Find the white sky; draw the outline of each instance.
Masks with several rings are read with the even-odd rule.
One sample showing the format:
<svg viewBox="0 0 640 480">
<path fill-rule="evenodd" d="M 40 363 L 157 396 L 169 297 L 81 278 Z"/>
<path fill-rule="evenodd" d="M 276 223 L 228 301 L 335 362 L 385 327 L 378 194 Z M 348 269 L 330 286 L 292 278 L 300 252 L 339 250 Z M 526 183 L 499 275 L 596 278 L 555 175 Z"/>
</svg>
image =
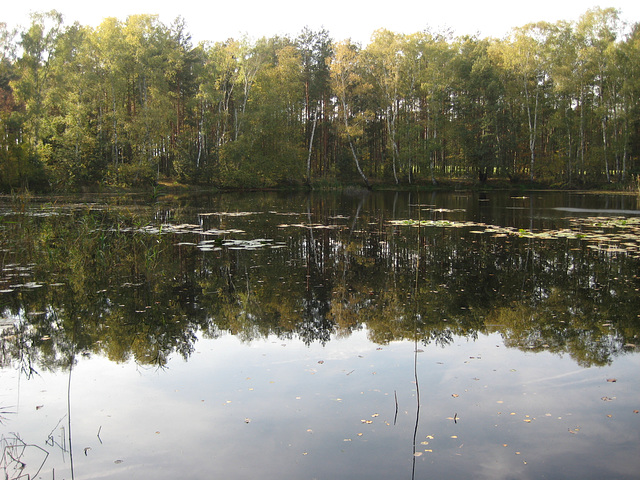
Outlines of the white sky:
<svg viewBox="0 0 640 480">
<path fill-rule="evenodd" d="M 83 25 L 96 26 L 106 17 L 116 17 L 124 21 L 128 15 L 140 13 L 158 14 L 162 22 L 168 25 L 178 16 L 183 16 L 195 43 L 202 41 L 221 41 L 231 37 L 238 38 L 245 34 L 254 39 L 258 37 L 289 34 L 295 38 L 305 25 L 314 30 L 324 27 L 335 41 L 350 38 L 365 45 L 377 28 L 386 28 L 397 33 L 412 33 L 430 28 L 436 31 L 443 27 L 451 27 L 456 35 L 479 33 L 482 37 L 503 37 L 514 27 L 537 21 L 577 20 L 586 10 L 595 6 L 619 8 L 622 19 L 631 23 L 640 22 L 640 0 L 609 0 L 607 4 L 593 0 L 538 0 L 524 3 L 512 0 L 327 0 L 316 1 L 286 0 L 201 0 L 182 3 L 174 0 L 116 0 L 93 2 L 82 0 L 19 0 L 6 2 L 0 13 L 0 22 L 5 22 L 11 27 L 28 26 L 30 12 L 55 9 L 63 13 L 67 26 L 78 20 Z"/>
</svg>

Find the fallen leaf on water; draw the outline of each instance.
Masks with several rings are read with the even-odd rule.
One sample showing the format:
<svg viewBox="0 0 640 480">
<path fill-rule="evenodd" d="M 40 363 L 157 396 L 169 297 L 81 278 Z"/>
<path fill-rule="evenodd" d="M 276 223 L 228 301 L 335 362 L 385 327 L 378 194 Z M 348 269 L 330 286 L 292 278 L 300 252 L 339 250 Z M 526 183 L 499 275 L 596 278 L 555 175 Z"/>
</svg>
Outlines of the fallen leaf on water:
<svg viewBox="0 0 640 480">
<path fill-rule="evenodd" d="M 455 398 L 459 397 L 459 395 L 454 393 L 455 394 L 450 395 Z"/>
<path fill-rule="evenodd" d="M 357 433 L 357 436 L 363 436 L 363 433 Z"/>
<path fill-rule="evenodd" d="M 611 401 L 614 399 L 610 397 L 605 397 L 607 396 L 603 397 L 602 396 L 601 400 L 606 401 Z"/>
<path fill-rule="evenodd" d="M 612 418 L 612 415 L 611 414 L 607 414 L 608 419 L 609 418 Z"/>
<path fill-rule="evenodd" d="M 324 364 L 324 360 L 320 360 L 316 363 L 320 364 Z"/>
<path fill-rule="evenodd" d="M 244 422 L 248 424 L 249 422 L 250 424 L 251 420 L 250 418 L 246 418 L 245 417 Z"/>
<path fill-rule="evenodd" d="M 615 378 L 608 378 L 607 381 L 608 382 L 612 383 L 617 382 L 617 379 Z"/>
<path fill-rule="evenodd" d="M 377 413 L 370 415 L 373 417 L 377 417 L 380 415 Z"/>
<path fill-rule="evenodd" d="M 346 438 L 342 440 L 345 442 L 349 442 L 353 441 L 349 438 Z"/>
<path fill-rule="evenodd" d="M 417 452 L 413 454 L 415 455 L 414 456 L 418 457 L 424 454 L 421 452 Z"/>
<path fill-rule="evenodd" d="M 640 413 L 640 411 L 636 409 L 637 410 L 633 410 L 633 413 L 637 414 Z"/>
<path fill-rule="evenodd" d="M 365 419 L 361 420 L 361 423 L 367 424 L 371 424 L 374 422 L 370 420 L 363 420 Z"/>
<path fill-rule="evenodd" d="M 456 439 L 459 437 L 455 435 L 452 435 L 451 437 L 452 439 Z"/>
<path fill-rule="evenodd" d="M 39 405 L 35 407 L 37 409 L 35 410 L 39 410 L 45 406 L 43 405 Z"/>
</svg>

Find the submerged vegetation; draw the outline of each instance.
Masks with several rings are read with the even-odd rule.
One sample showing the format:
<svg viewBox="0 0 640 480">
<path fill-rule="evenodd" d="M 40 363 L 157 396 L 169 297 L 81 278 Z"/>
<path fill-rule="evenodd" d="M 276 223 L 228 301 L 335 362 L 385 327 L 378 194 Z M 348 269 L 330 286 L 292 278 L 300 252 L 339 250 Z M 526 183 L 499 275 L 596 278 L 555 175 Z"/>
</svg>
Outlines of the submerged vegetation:
<svg viewBox="0 0 640 480">
<path fill-rule="evenodd" d="M 380 344 L 411 338 L 424 343 L 448 344 L 455 336 L 474 336 L 499 331 L 507 346 L 536 351 L 545 350 L 569 355 L 582 365 L 605 365 L 615 356 L 635 349 L 640 333 L 637 315 L 639 225 L 636 218 L 569 218 L 570 229 L 544 228 L 538 231 L 454 220 L 463 212 L 419 206 L 425 221 L 361 214 L 358 206 L 350 216 L 336 215 L 336 198 L 317 198 L 308 207 L 284 213 L 273 211 L 273 200 L 251 197 L 252 210 L 199 209 L 196 218 L 181 208 L 118 206 L 118 202 L 85 204 L 31 204 L 25 209 L 2 212 L 0 230 L 0 347 L 2 364 L 17 363 L 27 376 L 41 369 L 65 368 L 77 354 L 102 354 L 117 362 L 133 358 L 141 364 L 163 366 L 174 352 L 188 359 L 199 335 L 215 337 L 229 332 L 246 341 L 273 335 L 283 338 L 298 337 L 307 343 L 328 342 L 332 335 L 346 335 L 365 327 L 371 340 Z"/>
<path fill-rule="evenodd" d="M 330 38 L 329 32 L 304 30 L 295 38 L 230 39 L 221 43 L 192 45 L 184 20 L 165 25 L 154 15 L 134 15 L 123 21 L 108 17 L 96 28 L 76 24 L 65 26 L 60 12 L 34 13 L 31 25 L 18 33 L 0 23 L 0 189 L 65 189 L 91 185 L 150 185 L 167 179 L 184 183 L 243 188 L 360 182 L 368 188 L 377 183 L 403 185 L 440 182 L 459 177 L 484 182 L 492 176 L 511 181 L 541 181 L 558 185 L 584 185 L 608 183 L 629 186 L 637 175 L 640 150 L 640 24 L 624 25 L 615 9 L 594 9 L 586 12 L 577 22 L 537 23 L 518 27 L 505 39 L 469 37 L 425 31 L 406 36 L 379 29 L 366 47 Z"/>
</svg>

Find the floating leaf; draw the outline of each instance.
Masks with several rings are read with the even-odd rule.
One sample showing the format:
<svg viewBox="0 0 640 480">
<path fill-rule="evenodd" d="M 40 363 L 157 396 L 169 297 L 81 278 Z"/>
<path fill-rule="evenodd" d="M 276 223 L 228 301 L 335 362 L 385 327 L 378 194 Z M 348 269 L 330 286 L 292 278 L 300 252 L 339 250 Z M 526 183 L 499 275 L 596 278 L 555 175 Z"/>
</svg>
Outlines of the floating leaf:
<svg viewBox="0 0 640 480">
<path fill-rule="evenodd" d="M 607 382 L 613 383 L 617 382 L 617 379 L 615 378 L 609 378 L 608 377 Z"/>
</svg>

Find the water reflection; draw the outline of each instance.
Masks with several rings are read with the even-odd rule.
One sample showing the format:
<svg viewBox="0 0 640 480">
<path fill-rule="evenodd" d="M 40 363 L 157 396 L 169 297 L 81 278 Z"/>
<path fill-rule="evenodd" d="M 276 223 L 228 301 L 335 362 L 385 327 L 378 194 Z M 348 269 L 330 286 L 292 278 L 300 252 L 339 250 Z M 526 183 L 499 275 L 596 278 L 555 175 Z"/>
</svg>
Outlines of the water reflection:
<svg viewBox="0 0 640 480">
<path fill-rule="evenodd" d="M 621 464 L 597 467 L 583 458 L 563 477 L 590 478 L 595 473 L 629 475 L 635 465 L 625 454 L 633 437 L 615 437 L 613 426 L 592 422 L 593 411 L 603 406 L 616 422 L 628 420 L 634 409 L 628 383 L 638 362 L 635 352 L 639 334 L 637 233 L 635 219 L 621 214 L 595 221 L 586 197 L 453 194 L 354 194 L 310 196 L 259 194 L 241 197 L 223 196 L 203 200 L 165 198 L 160 204 L 118 202 L 33 204 L 19 212 L 6 205 L 0 226 L 1 364 L 18 399 L 36 413 L 39 399 L 51 412 L 46 428 L 56 430 L 56 442 L 69 441 L 62 451 L 71 454 L 72 426 L 76 466 L 109 476 L 136 475 L 162 478 L 210 474 L 247 479 L 278 458 L 290 478 L 325 478 L 465 477 L 480 468 L 479 478 L 526 478 L 528 461 L 541 457 L 531 478 L 563 472 L 562 451 L 574 456 L 585 425 L 590 425 L 616 446 Z M 627 381 L 607 383 L 599 372 L 575 367 L 612 368 L 611 378 L 626 375 Z M 534 442 L 563 434 L 552 455 Z M 41 379 L 61 390 L 58 396 L 37 389 Z M 282 471 L 270 467 L 264 477 L 282 478 Z M 615 207 L 632 210 L 638 207 L 620 199 Z M 115 445 L 127 434 L 127 455 Z M 147 409 L 143 398 L 151 398 L 160 409 Z M 555 207 L 586 209 L 568 214 Z M 532 441 L 520 436 L 524 424 Z"/>
<path fill-rule="evenodd" d="M 405 213 L 436 217 L 465 215 L 464 210 L 409 203 L 400 212 L 396 195 L 392 204 L 397 211 L 387 211 L 381 199 L 362 197 L 345 206 L 333 198 L 308 198 L 299 213 L 290 209 L 241 211 L 228 209 L 211 211 L 175 210 L 172 224 L 157 224 L 114 208 L 70 210 L 63 216 L 21 216 L 4 224 L 1 232 L 4 251 L 0 290 L 5 330 L 16 327 L 3 341 L 5 358 L 18 361 L 26 374 L 38 364 L 47 369 L 68 365 L 68 351 L 100 353 L 117 362 L 133 357 L 139 363 L 163 366 L 174 351 L 187 359 L 193 351 L 198 330 L 213 338 L 227 331 L 246 341 L 271 335 L 325 344 L 334 332 L 343 336 L 367 326 L 371 340 L 381 344 L 418 335 L 421 343 L 447 344 L 455 334 L 475 338 L 480 333 L 501 332 L 508 346 L 569 354 L 582 365 L 603 365 L 635 343 L 639 332 L 637 319 L 638 263 L 635 252 L 592 250 L 584 240 L 562 237 L 549 240 L 506 234 L 487 228 L 482 232 L 467 219 L 460 229 L 453 219 L 444 224 L 425 223 L 420 229 L 390 220 L 410 218 Z M 145 215 L 154 216 L 153 207 Z"/>
</svg>

